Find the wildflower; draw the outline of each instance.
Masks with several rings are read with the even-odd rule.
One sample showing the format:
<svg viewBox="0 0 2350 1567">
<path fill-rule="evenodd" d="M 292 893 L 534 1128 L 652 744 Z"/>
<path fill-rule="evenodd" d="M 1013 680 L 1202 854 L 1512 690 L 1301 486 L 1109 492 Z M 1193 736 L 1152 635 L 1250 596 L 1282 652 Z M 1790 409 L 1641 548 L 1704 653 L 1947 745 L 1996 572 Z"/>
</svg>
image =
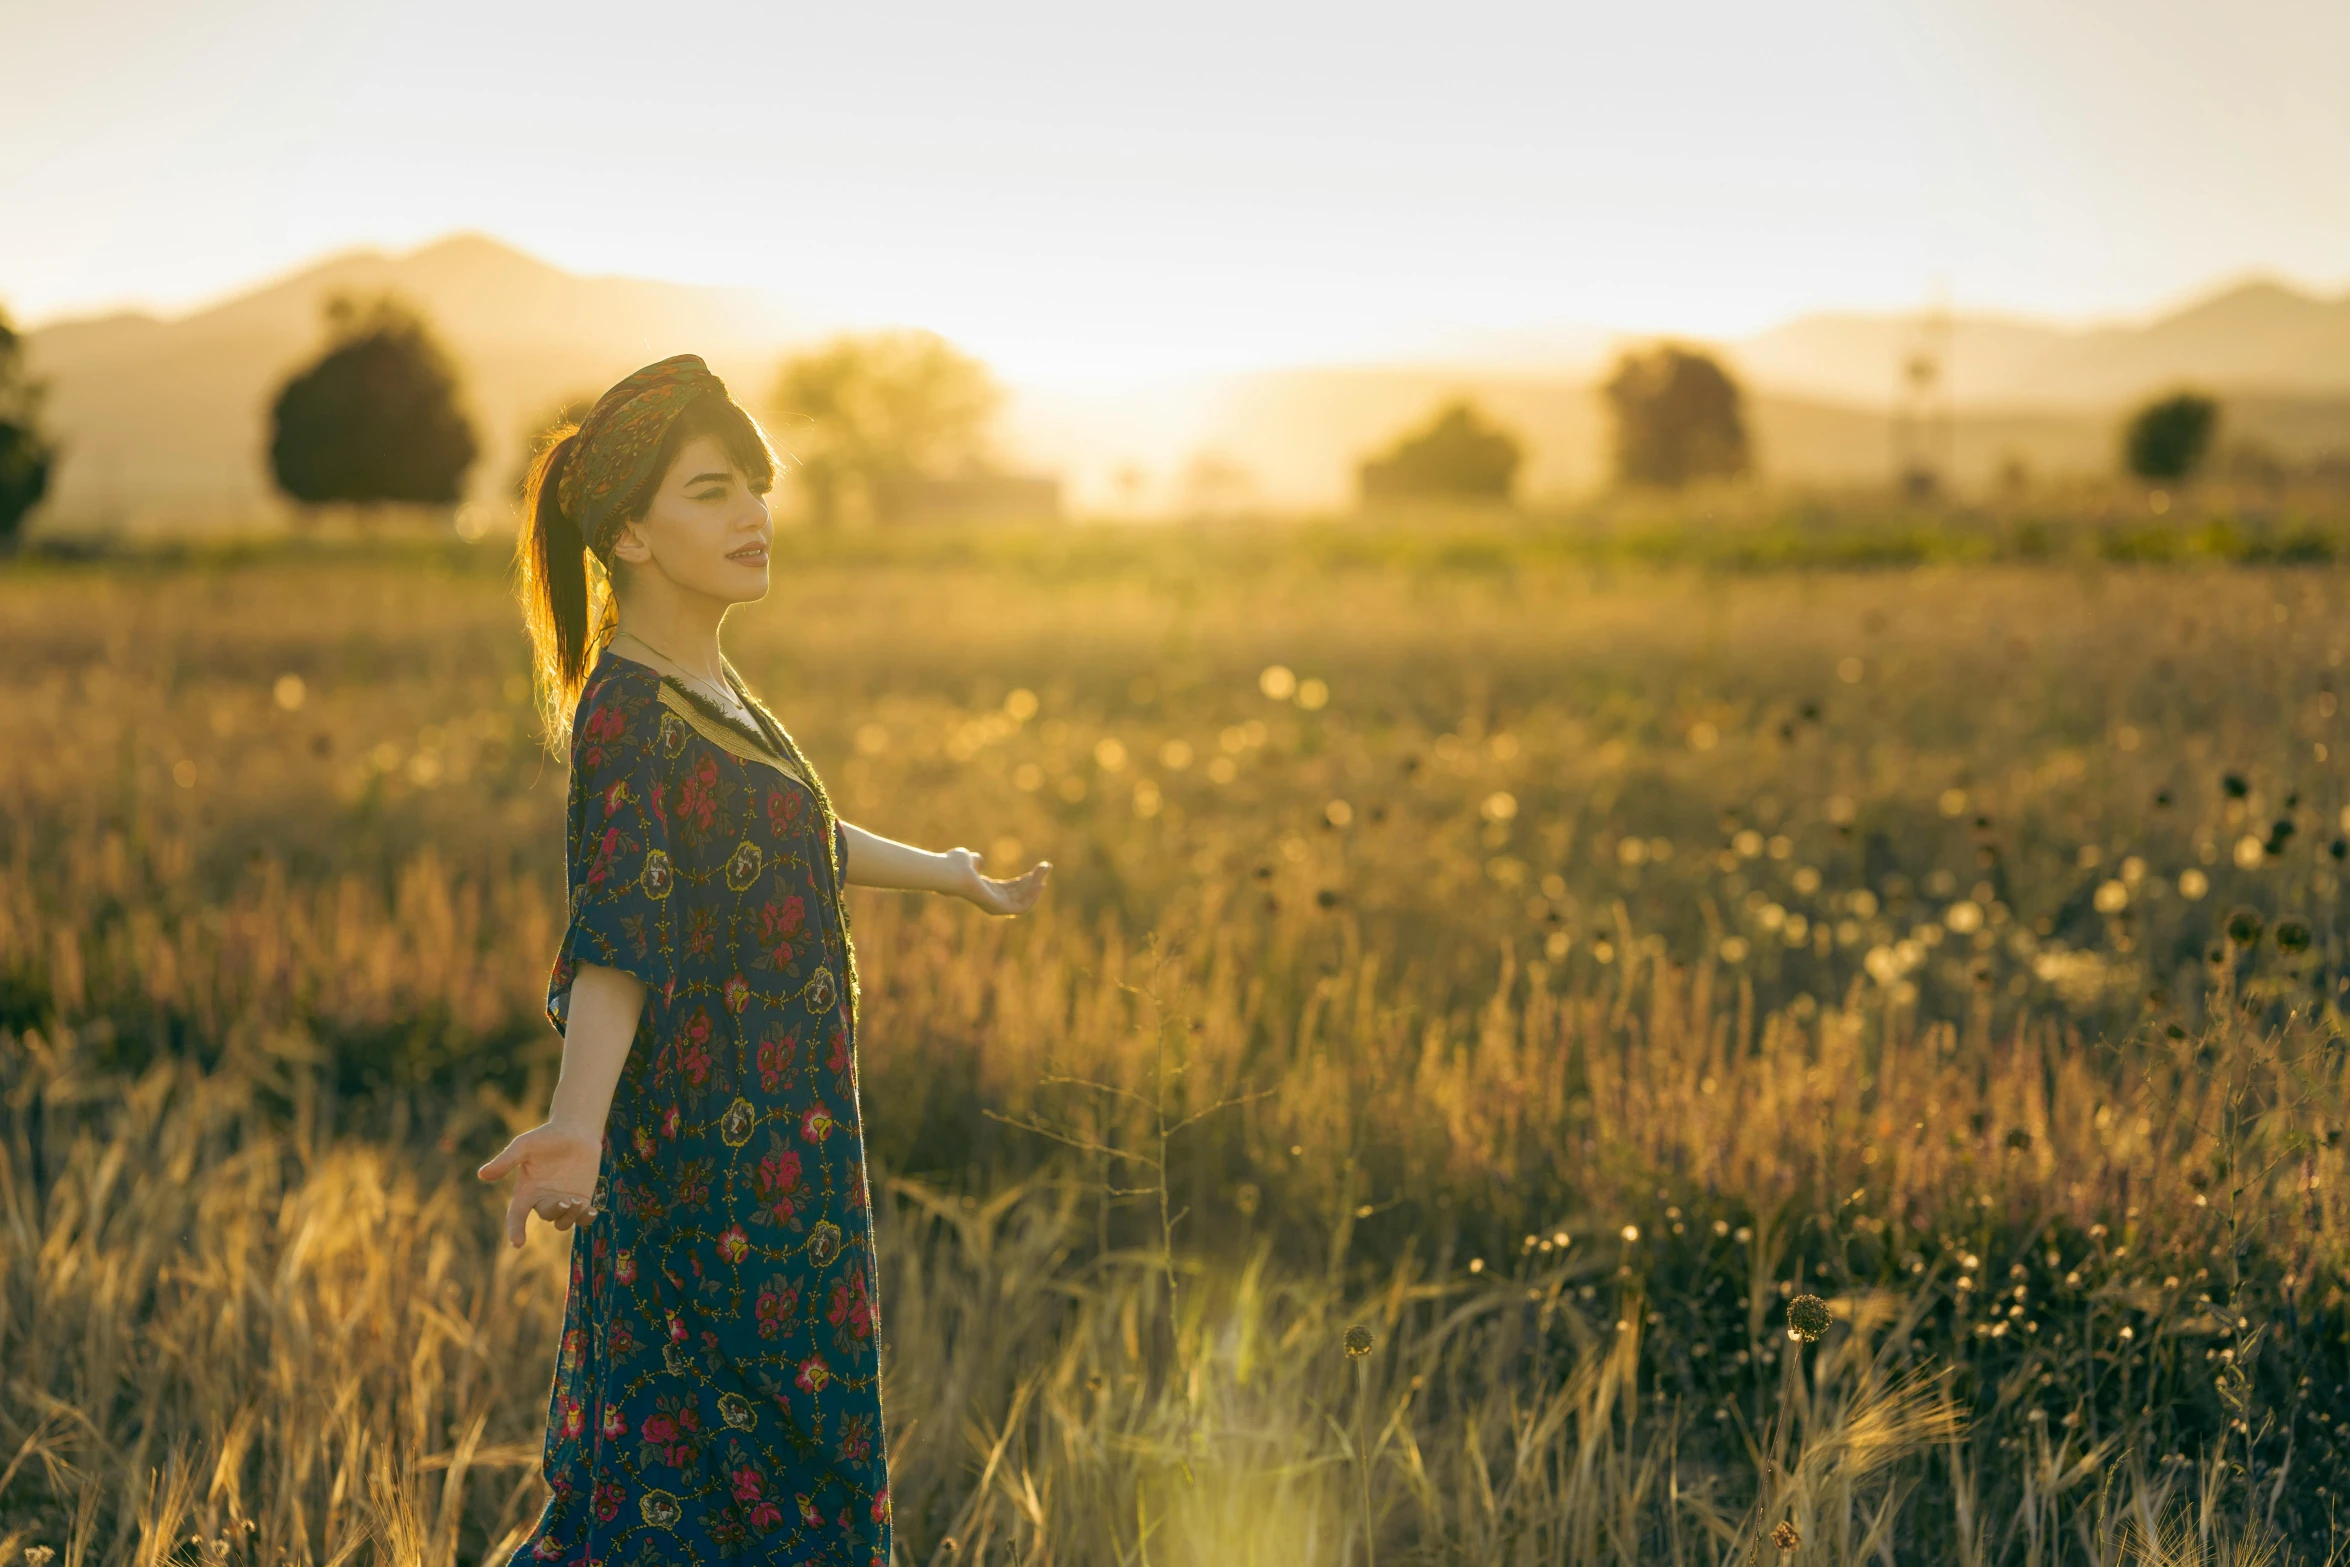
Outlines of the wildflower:
<svg viewBox="0 0 2350 1567">
<path fill-rule="evenodd" d="M 1349 1327 L 1344 1334 L 1344 1349 L 1349 1359 L 1361 1359 L 1369 1354 L 1374 1344 L 1373 1334 L 1366 1326 L 1358 1324 Z"/>
<path fill-rule="evenodd" d="M 1799 1532 L 1791 1520 L 1783 1520 L 1771 1530 L 1771 1538 L 1775 1546 L 1783 1553 L 1792 1553 L 1801 1543 Z"/>
<path fill-rule="evenodd" d="M 1787 1310 L 1790 1337 L 1801 1343 L 1815 1342 L 1825 1334 L 1832 1321 L 1830 1310 L 1825 1301 L 1815 1295 L 1801 1294 L 1790 1300 Z"/>
<path fill-rule="evenodd" d="M 2250 947 L 2257 943 L 2264 929 L 2264 922 L 2260 914 L 2248 906 L 2239 905 L 2227 917 L 2225 928 L 2229 940 L 2239 946 Z"/>
</svg>

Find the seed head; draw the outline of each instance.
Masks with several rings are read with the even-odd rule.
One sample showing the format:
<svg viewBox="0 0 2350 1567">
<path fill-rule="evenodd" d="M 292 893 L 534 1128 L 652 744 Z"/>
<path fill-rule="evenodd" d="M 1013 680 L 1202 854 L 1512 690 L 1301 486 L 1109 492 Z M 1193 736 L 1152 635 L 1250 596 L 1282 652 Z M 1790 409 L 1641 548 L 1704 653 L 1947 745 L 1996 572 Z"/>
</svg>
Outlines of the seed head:
<svg viewBox="0 0 2350 1567">
<path fill-rule="evenodd" d="M 1788 1303 L 1787 1316 L 1791 1336 L 1801 1343 L 1815 1342 L 1826 1333 L 1833 1319 L 1826 1302 L 1816 1295 L 1802 1294 L 1796 1296 Z"/>
<path fill-rule="evenodd" d="M 2279 949 L 2290 954 L 2295 954 L 2308 950 L 2312 941 L 2312 933 L 2308 922 L 2298 918 L 2287 918 L 2280 921 L 2275 929 L 2274 938 Z"/>
<path fill-rule="evenodd" d="M 1792 1553 L 1801 1543 L 1800 1533 L 1791 1520 L 1783 1520 L 1774 1527 L 1770 1536 L 1773 1542 L 1782 1553 Z"/>
<path fill-rule="evenodd" d="M 1344 1334 L 1344 1348 L 1349 1359 L 1359 1359 L 1368 1355 L 1373 1348 L 1374 1338 L 1367 1326 L 1357 1324 L 1349 1327 Z"/>
<path fill-rule="evenodd" d="M 2258 942 L 2264 928 L 2263 916 L 2248 906 L 2237 906 L 2228 916 L 2225 928 L 2229 940 L 2242 947 L 2250 947 Z"/>
</svg>

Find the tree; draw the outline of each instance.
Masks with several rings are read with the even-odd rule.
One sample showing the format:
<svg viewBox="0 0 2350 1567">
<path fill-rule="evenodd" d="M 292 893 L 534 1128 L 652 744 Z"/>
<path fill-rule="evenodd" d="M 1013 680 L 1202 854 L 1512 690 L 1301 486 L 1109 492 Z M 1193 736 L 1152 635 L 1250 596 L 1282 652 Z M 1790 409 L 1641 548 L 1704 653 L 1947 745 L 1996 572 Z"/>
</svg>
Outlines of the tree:
<svg viewBox="0 0 2350 1567">
<path fill-rule="evenodd" d="M 448 506 L 459 500 L 479 446 L 459 403 L 459 381 L 453 365 L 419 317 L 388 297 L 366 304 L 338 297 L 326 309 L 331 343 L 321 358 L 286 382 L 275 403 L 270 458 L 275 480 L 284 492 L 303 505 L 395 503 Z"/>
<path fill-rule="evenodd" d="M 1646 353 L 1625 353 L 1603 389 L 1615 419 L 1617 473 L 1624 482 L 1678 487 L 1699 478 L 1736 476 L 1747 471 L 1750 460 L 1739 386 L 1711 357 L 1668 342 Z"/>
<path fill-rule="evenodd" d="M 1469 400 L 1463 398 L 1442 407 L 1425 427 L 1402 436 L 1385 455 L 1362 462 L 1357 475 L 1363 500 L 1415 497 L 1448 497 L 1505 500 L 1510 497 L 1523 454 L 1520 442 L 1508 432 L 1488 424 Z"/>
<path fill-rule="evenodd" d="M 867 335 L 844 335 L 782 364 L 773 395 L 773 410 L 813 521 L 822 526 L 835 525 L 852 491 L 878 507 L 893 481 L 939 477 L 983 465 L 987 430 L 1002 401 L 1002 392 L 985 366 L 927 331 L 896 331 Z"/>
<path fill-rule="evenodd" d="M 2143 480 L 2161 482 L 2185 480 L 2199 470 L 2212 446 L 2218 423 L 2218 404 L 2208 396 L 2183 391 L 2155 401 L 2141 408 L 2129 421 L 2124 436 L 2124 460 L 2129 471 Z"/>
<path fill-rule="evenodd" d="M 23 340 L 4 313 L 0 311 L 0 551 L 14 547 L 26 518 L 46 495 L 55 460 L 55 448 L 41 430 L 39 413 L 45 388 L 28 375 L 24 362 Z"/>
</svg>

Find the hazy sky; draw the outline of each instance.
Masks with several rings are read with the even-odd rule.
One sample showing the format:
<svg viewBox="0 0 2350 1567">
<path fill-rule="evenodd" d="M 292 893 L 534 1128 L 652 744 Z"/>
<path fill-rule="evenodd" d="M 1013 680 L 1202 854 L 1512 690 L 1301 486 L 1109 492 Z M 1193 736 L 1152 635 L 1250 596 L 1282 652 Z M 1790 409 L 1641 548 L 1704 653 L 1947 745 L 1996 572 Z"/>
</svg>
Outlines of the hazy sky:
<svg viewBox="0 0 2350 1567">
<path fill-rule="evenodd" d="M 456 229 L 486 230 L 575 270 L 762 285 L 843 317 L 931 324 L 1023 376 L 1084 376 L 1373 353 L 1449 331 L 1566 323 L 1728 335 L 1817 307 L 1911 308 L 1939 283 L 1958 306 L 2069 315 L 2139 312 L 2254 269 L 2331 290 L 2350 284 L 2350 2 L 2323 0 L 1704 0 L 1700 3 L 1188 4 L 513 4 L 503 0 L 0 0 L 0 301 L 33 321 L 123 303 L 182 309 L 350 244 L 408 246 Z"/>
</svg>

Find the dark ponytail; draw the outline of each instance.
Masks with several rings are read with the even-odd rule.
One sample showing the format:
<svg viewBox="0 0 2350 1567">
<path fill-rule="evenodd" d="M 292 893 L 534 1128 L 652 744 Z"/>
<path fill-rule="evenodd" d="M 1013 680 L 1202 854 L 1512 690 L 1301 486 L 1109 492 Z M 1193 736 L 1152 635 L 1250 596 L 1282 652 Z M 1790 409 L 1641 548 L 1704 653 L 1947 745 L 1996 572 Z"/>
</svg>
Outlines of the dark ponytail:
<svg viewBox="0 0 2350 1567">
<path fill-rule="evenodd" d="M 558 497 L 562 476 L 579 447 L 577 426 L 564 427 L 533 462 L 526 478 L 523 518 L 516 553 L 517 592 L 532 646 L 534 683 L 548 746 L 559 753 L 567 749 L 572 720 L 594 652 L 610 634 L 615 615 L 610 586 L 602 566 L 592 558 L 576 520 L 563 513 Z"/>
</svg>

